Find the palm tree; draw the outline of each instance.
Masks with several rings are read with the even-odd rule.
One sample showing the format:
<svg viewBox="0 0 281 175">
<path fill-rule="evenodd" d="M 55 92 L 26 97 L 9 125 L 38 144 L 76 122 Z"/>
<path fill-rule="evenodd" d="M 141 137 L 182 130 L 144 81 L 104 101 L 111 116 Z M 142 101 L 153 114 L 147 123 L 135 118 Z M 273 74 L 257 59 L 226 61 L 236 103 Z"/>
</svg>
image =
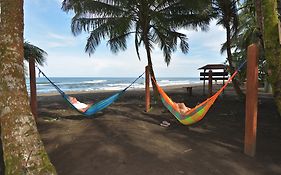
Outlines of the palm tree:
<svg viewBox="0 0 281 175">
<path fill-rule="evenodd" d="M 277 11 L 276 12 L 277 6 L 277 1 L 275 0 L 266 0 L 262 1 L 262 10 L 264 17 L 264 34 L 265 56 L 267 63 L 267 67 L 269 76 L 269 80 L 272 86 L 273 94 L 280 116 L 281 114 L 281 53 L 280 44 L 278 38 L 279 33 L 278 30 L 279 21 Z"/>
<path fill-rule="evenodd" d="M 38 47 L 33 45 L 28 42 L 24 42 L 24 59 L 29 62 L 29 67 L 30 85 L 30 102 L 31 110 L 36 120 L 37 118 L 37 105 L 36 84 L 35 65 L 36 64 L 43 66 L 46 61 L 46 57 L 47 53 L 43 50 Z"/>
<path fill-rule="evenodd" d="M 23 46 L 23 0 L 0 0 L 1 13 L 0 14 L 0 58 L 1 62 L 0 67 L 0 87 L 1 91 L 0 96 L 0 115 L 1 137 L 3 152 L 3 157 L 5 164 L 5 174 L 9 175 L 12 174 L 56 174 L 54 167 L 50 162 L 36 127 L 36 124 L 30 110 L 24 77 L 23 59 L 24 55 Z"/>
<path fill-rule="evenodd" d="M 162 0 L 158 1 L 152 0 L 94 0 L 81 0 L 77 1 L 73 0 L 63 0 L 62 9 L 67 12 L 73 10 L 75 14 L 73 18 L 71 27 L 74 35 L 77 35 L 84 31 L 89 33 L 89 35 L 85 49 L 89 54 L 92 54 L 100 43 L 102 39 L 108 39 L 107 43 L 110 47 L 111 51 L 115 53 L 121 50 L 126 50 L 127 46 L 126 42 L 130 35 L 134 35 L 136 53 L 140 60 L 139 47 L 143 44 L 146 51 L 146 55 L 151 76 L 154 77 L 151 54 L 154 45 L 158 45 L 163 52 L 165 62 L 169 65 L 171 58 L 171 54 L 176 51 L 179 40 L 179 47 L 183 53 L 187 53 L 189 49 L 186 35 L 177 31 L 181 26 L 191 27 L 195 28 L 200 27 L 205 30 L 210 20 L 209 0 L 195 0 L 188 3 L 184 0 Z"/>
<path fill-rule="evenodd" d="M 217 25 L 222 25 L 226 30 L 226 40 L 227 60 L 229 64 L 229 70 L 231 74 L 233 74 L 235 70 L 231 50 L 231 42 L 233 37 L 237 35 L 238 21 L 238 17 L 237 0 L 214 0 L 213 2 L 213 6 L 214 10 L 217 14 L 217 21 L 218 19 Z M 238 83 L 235 77 L 232 81 L 236 92 L 240 97 L 244 97 L 244 95 L 240 88 Z"/>
<path fill-rule="evenodd" d="M 257 18 L 256 6 L 253 2 L 252 0 L 246 0 L 248 1 L 244 1 L 240 8 L 241 10 L 239 14 L 239 23 L 237 35 L 233 37 L 232 44 L 232 50 L 234 50 L 233 55 L 233 61 L 238 62 L 243 62 L 247 57 L 247 48 L 250 44 L 254 43 L 258 44 L 260 49 L 259 54 L 259 78 L 260 82 L 264 82 L 265 80 L 265 61 L 263 43 L 263 39 L 260 24 L 258 16 Z M 245 79 L 246 75 L 245 71 L 241 71 L 240 76 L 242 72 L 241 80 Z"/>
<path fill-rule="evenodd" d="M 36 46 L 31 44 L 28 42 L 24 42 L 24 59 L 29 62 L 30 59 L 35 59 L 35 63 L 41 66 L 44 66 L 45 62 L 46 64 L 46 59 L 47 53 L 42 49 Z"/>
</svg>

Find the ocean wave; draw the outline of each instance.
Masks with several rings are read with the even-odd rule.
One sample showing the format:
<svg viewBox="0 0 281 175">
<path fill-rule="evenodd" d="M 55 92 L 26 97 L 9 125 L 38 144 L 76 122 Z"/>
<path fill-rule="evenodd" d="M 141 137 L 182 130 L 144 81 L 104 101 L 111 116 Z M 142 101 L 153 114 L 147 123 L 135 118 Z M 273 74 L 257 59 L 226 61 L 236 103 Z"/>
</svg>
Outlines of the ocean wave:
<svg viewBox="0 0 281 175">
<path fill-rule="evenodd" d="M 106 85 L 112 87 L 116 86 L 125 87 L 130 85 L 130 83 L 114 83 L 116 84 L 111 83 L 113 84 L 108 84 Z"/>
<path fill-rule="evenodd" d="M 176 81 L 166 80 L 161 80 L 160 82 L 159 80 L 159 85 L 162 86 L 168 86 L 177 85 L 190 84 L 191 83 L 190 80 L 180 80 Z"/>
<path fill-rule="evenodd" d="M 107 82 L 107 80 L 92 80 L 88 81 L 83 81 L 80 83 L 92 84 L 96 84 L 103 83 Z"/>
<path fill-rule="evenodd" d="M 52 84 L 44 83 L 36 83 L 36 85 L 41 86 L 50 86 Z"/>
<path fill-rule="evenodd" d="M 122 90 L 132 83 L 131 82 L 135 79 L 131 78 L 96 78 L 98 79 L 92 78 L 53 78 L 53 82 L 62 90 L 65 92 L 72 91 L 93 91 L 100 90 L 117 91 Z M 201 81 L 197 78 L 159 78 L 157 81 L 160 86 L 168 86 L 179 85 L 194 84 L 201 83 Z M 37 91 L 39 94 L 44 93 L 54 92 L 57 90 L 48 82 L 44 80 L 46 79 L 38 79 L 41 81 L 37 81 Z M 129 88 L 132 89 L 141 89 L 145 87 L 145 81 L 141 81 L 139 80 Z M 27 82 L 27 88 L 29 91 L 30 87 L 29 82 Z M 150 87 L 152 87 L 152 85 L 150 82 Z"/>
<path fill-rule="evenodd" d="M 123 90 L 124 88 L 125 87 L 116 86 L 114 87 L 103 87 L 98 90 Z"/>
</svg>

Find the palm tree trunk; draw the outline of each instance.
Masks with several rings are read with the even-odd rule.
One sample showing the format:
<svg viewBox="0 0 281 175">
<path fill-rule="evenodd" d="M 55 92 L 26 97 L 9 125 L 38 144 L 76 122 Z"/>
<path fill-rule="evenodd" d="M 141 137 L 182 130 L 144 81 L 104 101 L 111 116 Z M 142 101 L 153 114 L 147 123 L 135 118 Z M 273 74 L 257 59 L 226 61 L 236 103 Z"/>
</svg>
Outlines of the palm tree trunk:
<svg viewBox="0 0 281 175">
<path fill-rule="evenodd" d="M 30 58 L 29 61 L 29 68 L 30 84 L 30 104 L 32 113 L 35 119 L 36 121 L 37 119 L 37 100 L 36 87 L 36 83 L 35 66 L 35 60 L 34 58 Z"/>
<path fill-rule="evenodd" d="M 1 62 L 0 67 L 0 116 L 1 136 L 3 151 L 3 155 L 5 166 L 5 175 L 24 174 L 57 174 L 53 166 L 50 162 L 36 127 L 36 124 L 32 115 L 30 109 L 24 76 L 23 55 L 23 0 L 0 0 L 1 13 L 0 14 L 0 58 Z"/>
<path fill-rule="evenodd" d="M 232 59 L 231 48 L 231 40 L 230 27 L 228 26 L 226 27 L 227 39 L 227 59 L 229 63 L 229 70 L 231 74 L 232 75 L 235 71 L 235 70 Z M 239 97 L 244 98 L 245 98 L 245 96 L 241 89 L 240 88 L 238 82 L 234 77 L 232 80 L 232 81 L 235 91 Z"/>
<path fill-rule="evenodd" d="M 153 82 L 152 78 L 153 79 L 156 80 L 154 72 L 153 67 L 151 56 L 149 44 L 149 41 L 146 33 L 144 33 L 144 41 L 145 49 L 147 54 L 147 58 L 149 70 L 151 77 L 151 81 Z M 153 89 L 153 93 L 155 98 L 158 99 L 158 94 L 157 89 L 154 83 L 152 83 Z"/>
<path fill-rule="evenodd" d="M 3 156 L 2 141 L 0 138 L 0 175 L 5 175 L 4 172 L 5 174 L 5 169 Z M 0 126 L 0 136 L 1 134 L 1 124 Z"/>
<path fill-rule="evenodd" d="M 278 33 L 278 16 L 276 11 L 277 7 L 277 1 L 275 0 L 262 0 L 263 4 L 264 24 L 264 38 L 265 52 L 265 56 L 267 63 L 267 67 L 269 71 L 269 80 L 272 85 L 272 88 L 274 97 L 278 110 L 278 111 L 281 116 L 281 51 L 280 44 L 278 39 L 278 35 L 280 35 L 280 33 Z"/>
<path fill-rule="evenodd" d="M 264 41 L 263 36 L 264 32 L 263 15 L 262 8 L 262 4 L 261 0 L 254 0 L 255 5 L 256 17 L 259 33 L 259 38 L 258 43 L 257 43 L 262 54 L 263 52 L 264 54 Z"/>
</svg>

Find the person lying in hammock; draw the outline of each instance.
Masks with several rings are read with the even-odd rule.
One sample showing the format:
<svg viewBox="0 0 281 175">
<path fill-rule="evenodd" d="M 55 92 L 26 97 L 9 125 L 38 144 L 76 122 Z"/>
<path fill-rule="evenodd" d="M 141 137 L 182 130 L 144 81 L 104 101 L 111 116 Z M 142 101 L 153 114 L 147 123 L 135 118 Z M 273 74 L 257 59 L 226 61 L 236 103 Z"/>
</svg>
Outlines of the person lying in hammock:
<svg viewBox="0 0 281 175">
<path fill-rule="evenodd" d="M 69 100 L 73 106 L 77 109 L 82 112 L 84 112 L 91 106 L 93 105 L 91 104 L 87 104 L 79 102 L 75 97 L 73 97 L 69 96 Z"/>
<path fill-rule="evenodd" d="M 192 108 L 186 107 L 184 103 L 174 103 L 177 111 L 182 115 L 185 115 L 188 111 L 192 110 L 190 109 Z M 170 123 L 166 121 L 161 121 L 163 122 L 159 125 L 165 127 L 169 127 L 170 125 Z"/>
<path fill-rule="evenodd" d="M 188 107 L 186 107 L 184 103 L 175 103 L 176 105 L 176 107 L 181 114 L 185 114 L 192 109 Z"/>
</svg>

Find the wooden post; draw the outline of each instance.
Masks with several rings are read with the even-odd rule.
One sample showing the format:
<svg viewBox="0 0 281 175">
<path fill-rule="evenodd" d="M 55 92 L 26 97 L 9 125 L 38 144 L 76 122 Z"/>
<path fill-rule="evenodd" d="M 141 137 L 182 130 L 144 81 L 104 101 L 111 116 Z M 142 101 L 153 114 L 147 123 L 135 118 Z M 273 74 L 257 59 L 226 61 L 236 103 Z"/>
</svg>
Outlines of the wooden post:
<svg viewBox="0 0 281 175">
<path fill-rule="evenodd" d="M 225 75 L 224 74 L 226 71 L 227 70 L 223 69 L 223 87 L 225 84 Z M 222 93 L 224 94 L 224 88 Z"/>
<path fill-rule="evenodd" d="M 257 105 L 258 83 L 258 66 L 257 62 L 258 52 L 258 48 L 255 44 L 251 44 L 253 45 L 248 46 L 247 57 L 247 68 L 246 97 L 246 110 L 245 129 L 244 150 L 244 154 L 251 156 L 255 156 L 256 146 L 256 139 L 257 117 Z"/>
<path fill-rule="evenodd" d="M 146 104 L 145 111 L 148 112 L 149 112 L 150 108 L 150 86 L 149 88 L 150 82 L 150 77 L 149 70 L 149 66 L 146 66 L 145 69 L 145 98 Z"/>
<path fill-rule="evenodd" d="M 208 83 L 209 97 L 213 96 L 212 95 L 212 70 L 209 70 L 209 72 L 208 77 L 209 75 L 208 80 L 209 80 Z"/>
<path fill-rule="evenodd" d="M 206 69 L 204 69 L 204 75 L 203 79 L 204 77 L 203 84 L 203 95 L 205 95 L 205 77 Z"/>
<path fill-rule="evenodd" d="M 37 100 L 36 87 L 36 83 L 35 66 L 35 62 L 34 58 L 31 58 L 29 61 L 29 68 L 30 84 L 30 101 L 31 111 L 36 121 L 37 117 Z"/>
</svg>

